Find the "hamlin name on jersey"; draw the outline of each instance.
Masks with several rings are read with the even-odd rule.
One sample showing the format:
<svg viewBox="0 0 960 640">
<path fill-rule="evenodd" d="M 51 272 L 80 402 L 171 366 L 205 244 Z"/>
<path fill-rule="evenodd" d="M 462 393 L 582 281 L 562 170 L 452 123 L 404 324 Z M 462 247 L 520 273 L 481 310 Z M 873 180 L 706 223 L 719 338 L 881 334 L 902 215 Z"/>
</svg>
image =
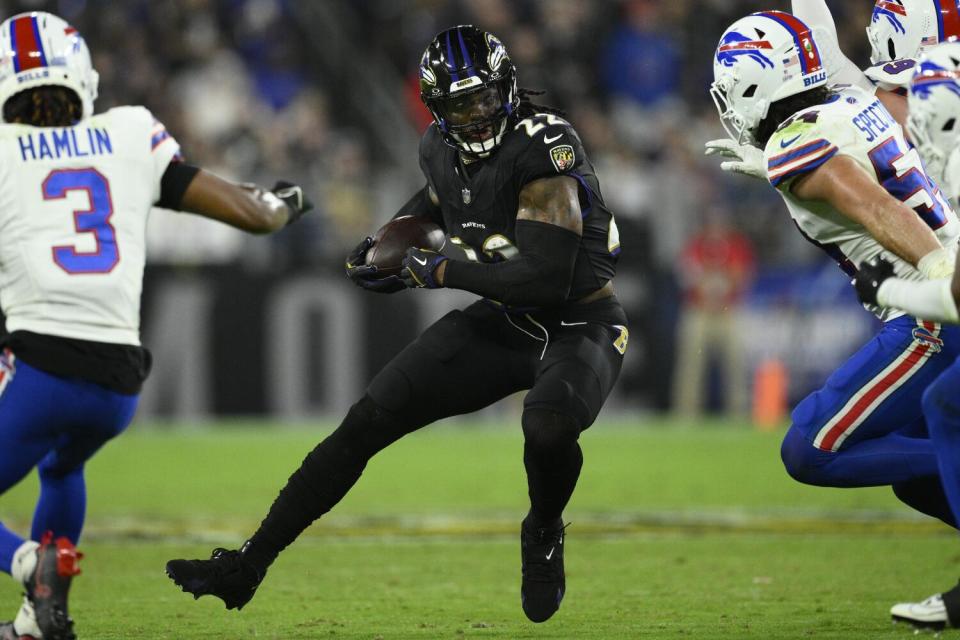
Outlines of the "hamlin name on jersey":
<svg viewBox="0 0 960 640">
<path fill-rule="evenodd" d="M 139 346 L 139 317 L 147 218 L 153 204 L 160 198 L 160 181 L 170 162 L 179 158 L 179 145 L 144 107 L 119 107 L 83 120 L 73 127 L 41 128 L 15 124 L 0 124 L 0 302 L 9 332 L 23 331 L 74 339 Z"/>
<path fill-rule="evenodd" d="M 70 128 L 35 129 L 17 137 L 21 161 L 69 158 L 83 158 L 95 156 L 109 155 L 113 153 L 113 147 L 108 129 L 101 127 L 91 127 L 75 126 Z"/>
<path fill-rule="evenodd" d="M 913 266 L 887 251 L 860 225 L 821 201 L 804 201 L 794 196 L 790 188 L 797 179 L 813 171 L 838 154 L 852 158 L 889 193 L 909 207 L 931 228 L 943 246 L 955 248 L 960 231 L 957 217 L 936 185 L 927 175 L 917 152 L 905 139 L 903 130 L 874 95 L 856 87 L 837 86 L 826 102 L 800 111 L 784 122 L 767 143 L 764 153 L 768 178 L 783 198 L 791 215 L 804 237 L 833 257 L 848 275 L 853 275 L 860 264 L 882 254 L 894 262 L 895 271 L 900 277 L 917 280 L 924 278 Z M 904 314 L 895 310 L 874 310 L 883 321 Z"/>
</svg>

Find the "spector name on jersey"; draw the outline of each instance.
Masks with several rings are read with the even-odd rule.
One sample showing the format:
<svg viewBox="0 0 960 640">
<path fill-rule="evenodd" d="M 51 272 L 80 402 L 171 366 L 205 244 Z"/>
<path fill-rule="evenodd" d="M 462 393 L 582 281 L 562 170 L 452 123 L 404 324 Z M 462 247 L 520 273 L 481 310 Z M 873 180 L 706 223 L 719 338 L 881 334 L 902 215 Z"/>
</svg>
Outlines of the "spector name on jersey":
<svg viewBox="0 0 960 640">
<path fill-rule="evenodd" d="M 109 155 L 113 154 L 112 144 L 108 131 L 102 128 L 81 127 L 57 128 L 36 131 L 17 137 L 23 161 Z"/>
</svg>

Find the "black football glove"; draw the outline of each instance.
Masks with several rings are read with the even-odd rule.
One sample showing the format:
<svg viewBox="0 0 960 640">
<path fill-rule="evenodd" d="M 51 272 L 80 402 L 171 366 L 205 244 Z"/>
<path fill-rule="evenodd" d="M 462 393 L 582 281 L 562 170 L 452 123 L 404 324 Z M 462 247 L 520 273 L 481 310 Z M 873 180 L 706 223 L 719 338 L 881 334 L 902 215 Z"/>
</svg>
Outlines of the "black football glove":
<svg viewBox="0 0 960 640">
<path fill-rule="evenodd" d="M 305 196 L 301 187 L 292 183 L 280 180 L 276 182 L 271 191 L 275 195 L 287 205 L 290 211 L 288 220 L 286 224 L 289 225 L 295 222 L 304 214 L 313 209 L 313 203 Z"/>
<path fill-rule="evenodd" d="M 366 253 L 374 243 L 373 238 L 368 236 L 351 251 L 346 260 L 346 274 L 356 285 L 368 290 L 380 293 L 392 293 L 404 289 L 405 285 L 398 275 L 394 275 L 377 279 L 376 275 L 378 270 L 376 266 L 365 264 Z"/>
<path fill-rule="evenodd" d="M 853 281 L 859 299 L 863 304 L 878 305 L 877 295 L 879 287 L 887 279 L 895 276 L 893 263 L 881 257 L 861 264 Z"/>
<path fill-rule="evenodd" d="M 414 288 L 428 288 L 433 289 L 442 287 L 434 278 L 434 273 L 441 263 L 447 260 L 448 258 L 432 250 L 416 248 L 408 249 L 402 262 L 402 267 L 400 276 L 407 287 Z"/>
</svg>

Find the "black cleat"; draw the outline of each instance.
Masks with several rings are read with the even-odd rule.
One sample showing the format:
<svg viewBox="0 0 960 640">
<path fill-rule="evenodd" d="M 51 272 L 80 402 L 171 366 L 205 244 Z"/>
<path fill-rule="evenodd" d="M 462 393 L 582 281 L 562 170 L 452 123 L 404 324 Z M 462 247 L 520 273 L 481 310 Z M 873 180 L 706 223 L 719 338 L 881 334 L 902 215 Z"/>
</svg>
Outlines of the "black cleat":
<svg viewBox="0 0 960 640">
<path fill-rule="evenodd" d="M 75 640 L 76 636 L 73 631 L 73 621 L 68 615 L 67 598 L 72 578 L 80 573 L 78 562 L 83 556 L 66 537 L 59 537 L 54 542 L 52 532 L 48 532 L 43 535 L 36 552 L 37 556 L 36 567 L 25 583 L 26 596 L 32 605 L 35 612 L 37 624 L 44 640 Z"/>
<path fill-rule="evenodd" d="M 16 632 L 13 622 L 0 623 L 0 640 L 40 640 L 32 635 L 22 635 Z"/>
<path fill-rule="evenodd" d="M 523 611 L 530 620 L 537 623 L 546 621 L 558 610 L 565 593 L 564 552 L 563 545 L 565 528 L 562 524 L 555 528 L 528 528 L 526 519 L 521 526 L 521 548 L 522 570 L 521 598 Z"/>
<path fill-rule="evenodd" d="M 222 599 L 228 609 L 241 609 L 252 599 L 263 577 L 252 564 L 241 555 L 240 551 L 218 548 L 213 551 L 209 560 L 188 560 L 178 559 L 169 561 L 166 565 L 166 574 L 185 592 L 193 594 L 195 600 L 203 595 L 212 595 Z"/>
</svg>

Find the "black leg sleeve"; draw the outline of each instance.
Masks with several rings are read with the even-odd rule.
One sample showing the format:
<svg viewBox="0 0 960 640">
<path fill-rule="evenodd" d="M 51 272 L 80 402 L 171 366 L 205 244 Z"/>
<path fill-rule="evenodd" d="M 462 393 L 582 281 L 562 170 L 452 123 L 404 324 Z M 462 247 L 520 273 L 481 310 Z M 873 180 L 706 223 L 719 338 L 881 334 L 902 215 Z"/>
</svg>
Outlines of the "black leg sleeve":
<svg viewBox="0 0 960 640">
<path fill-rule="evenodd" d="M 553 526 L 560 517 L 575 488 L 583 462 L 582 452 L 578 443 L 580 428 L 572 417 L 546 409 L 526 408 L 523 413 L 522 425 L 525 438 L 524 449 L 524 464 L 527 472 L 529 495 L 531 503 L 530 517 L 533 524 L 538 527 Z"/>
<path fill-rule="evenodd" d="M 932 476 L 919 478 L 892 485 L 893 493 L 903 502 L 918 511 L 935 518 L 939 519 L 950 526 L 956 528 L 957 526 L 939 476 Z"/>
<path fill-rule="evenodd" d="M 301 465 L 290 477 L 285 487 L 281 490 L 259 528 L 246 544 L 243 551 L 245 557 L 264 573 L 280 552 L 295 540 L 303 530 L 338 503 L 358 480 L 369 459 L 382 449 L 415 429 L 380 407 L 365 395 L 361 400 L 352 407 L 339 427 L 306 456 Z"/>
</svg>

